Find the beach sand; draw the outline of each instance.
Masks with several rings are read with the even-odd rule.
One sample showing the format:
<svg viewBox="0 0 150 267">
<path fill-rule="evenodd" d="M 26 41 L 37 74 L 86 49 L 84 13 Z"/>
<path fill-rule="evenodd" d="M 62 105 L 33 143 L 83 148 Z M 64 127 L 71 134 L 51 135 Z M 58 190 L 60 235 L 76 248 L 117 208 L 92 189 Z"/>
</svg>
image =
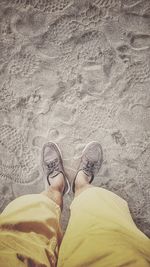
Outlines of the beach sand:
<svg viewBox="0 0 150 267">
<path fill-rule="evenodd" d="M 59 145 L 63 155 L 66 171 L 71 181 L 75 175 L 82 150 L 87 143 L 94 140 L 101 143 L 104 155 L 104 160 L 99 175 L 94 179 L 94 184 L 110 190 L 127 200 L 135 222 L 144 233 L 150 236 L 150 0 L 35 0 L 0 0 L 0 7 L 0 210 L 2 211 L 9 202 L 18 196 L 30 193 L 39 193 L 44 189 L 43 174 L 40 163 L 41 159 L 41 150 L 44 143 L 52 140 Z M 65 197 L 62 220 L 64 230 L 67 224 L 69 213 L 69 206 L 73 197 L 72 192 Z"/>
</svg>

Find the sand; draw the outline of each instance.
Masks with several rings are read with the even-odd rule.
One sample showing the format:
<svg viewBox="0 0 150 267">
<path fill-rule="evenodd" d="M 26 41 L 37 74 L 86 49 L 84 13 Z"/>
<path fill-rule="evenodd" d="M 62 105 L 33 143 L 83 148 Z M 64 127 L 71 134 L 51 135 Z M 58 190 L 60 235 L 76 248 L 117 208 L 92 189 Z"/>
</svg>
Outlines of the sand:
<svg viewBox="0 0 150 267">
<path fill-rule="evenodd" d="M 70 180 L 74 177 L 82 150 L 87 143 L 93 140 L 99 141 L 103 147 L 104 159 L 99 175 L 95 179 L 94 184 L 111 190 L 128 201 L 134 220 L 140 229 L 150 236 L 150 0 L 34 0 L 0 0 L 0 7 L 0 210 L 2 211 L 9 202 L 18 196 L 29 193 L 38 193 L 44 189 L 43 174 L 40 163 L 42 145 L 48 141 L 55 141 L 60 147 L 63 154 L 65 167 Z M 73 197 L 71 192 L 64 200 L 63 224 L 64 230 L 67 224 L 69 213 L 69 206 Z"/>
</svg>

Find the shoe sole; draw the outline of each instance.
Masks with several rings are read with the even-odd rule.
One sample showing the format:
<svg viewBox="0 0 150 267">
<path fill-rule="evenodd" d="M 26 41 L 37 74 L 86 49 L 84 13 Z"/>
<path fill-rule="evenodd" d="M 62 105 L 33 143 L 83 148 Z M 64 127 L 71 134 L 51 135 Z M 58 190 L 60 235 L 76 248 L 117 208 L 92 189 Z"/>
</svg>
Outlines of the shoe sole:
<svg viewBox="0 0 150 267">
<path fill-rule="evenodd" d="M 62 153 L 58 145 L 54 142 L 49 142 L 47 143 L 43 146 L 42 153 L 42 165 L 44 173 L 45 173 L 45 171 L 43 165 L 44 158 L 43 155 L 44 148 L 49 144 L 54 144 L 57 148 L 60 155 L 62 161 Z M 66 175 L 65 170 L 63 174 L 64 176 L 65 184 L 65 188 L 67 188 L 67 189 L 64 194 L 65 195 L 69 193 L 71 189 L 71 187 L 68 179 Z M 45 188 L 47 188 L 47 181 L 48 180 L 44 179 Z M 64 168 L 63 169 L 64 171 Z"/>
</svg>

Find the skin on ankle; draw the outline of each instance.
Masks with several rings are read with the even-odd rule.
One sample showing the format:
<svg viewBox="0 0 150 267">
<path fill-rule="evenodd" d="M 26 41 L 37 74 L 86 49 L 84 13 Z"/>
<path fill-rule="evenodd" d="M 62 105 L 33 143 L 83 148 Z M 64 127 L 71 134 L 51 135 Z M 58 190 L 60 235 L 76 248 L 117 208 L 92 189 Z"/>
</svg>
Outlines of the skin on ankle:
<svg viewBox="0 0 150 267">
<path fill-rule="evenodd" d="M 55 190 L 61 192 L 59 193 L 63 193 L 65 185 L 64 177 L 62 173 L 58 174 L 56 177 L 52 178 L 49 178 L 50 184 L 51 184 L 51 188 L 53 188 Z"/>
<path fill-rule="evenodd" d="M 41 194 L 45 195 L 46 196 L 52 200 L 58 205 L 59 205 L 62 211 L 63 205 L 63 193 L 65 184 L 63 174 L 61 173 L 59 174 L 54 178 L 48 179 L 50 180 L 50 184 L 51 184 L 48 189 L 48 190 L 42 192 Z"/>
<path fill-rule="evenodd" d="M 63 174 L 61 173 L 55 177 L 50 179 L 51 186 L 49 186 L 48 190 L 41 193 L 42 194 L 46 196 L 52 200 L 58 205 L 59 205 L 62 211 L 63 205 L 63 193 L 65 184 Z M 93 185 L 89 184 L 91 177 L 87 176 L 82 170 L 78 172 L 75 182 L 75 197 L 77 196 L 87 189 L 91 187 L 93 187 Z"/>
<path fill-rule="evenodd" d="M 78 172 L 75 182 L 75 197 L 77 196 L 84 191 L 90 187 L 93 187 L 93 185 L 89 184 L 89 182 L 91 178 L 92 177 L 87 176 L 82 170 Z"/>
</svg>

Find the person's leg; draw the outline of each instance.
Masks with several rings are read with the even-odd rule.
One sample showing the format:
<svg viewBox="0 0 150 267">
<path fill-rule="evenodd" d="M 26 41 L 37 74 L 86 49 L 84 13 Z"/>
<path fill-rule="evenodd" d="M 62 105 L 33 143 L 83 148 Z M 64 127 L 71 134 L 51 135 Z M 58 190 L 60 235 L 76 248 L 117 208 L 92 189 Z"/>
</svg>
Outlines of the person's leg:
<svg viewBox="0 0 150 267">
<path fill-rule="evenodd" d="M 54 201 L 59 207 L 60 205 L 61 211 L 63 207 L 63 194 L 65 185 L 64 178 L 62 173 L 58 174 L 51 182 L 51 186 L 47 187 L 49 188 L 47 189 L 40 194 L 42 194 L 46 196 L 50 199 Z"/>
<path fill-rule="evenodd" d="M 60 206 L 60 207 L 62 211 L 63 205 L 63 194 L 70 191 L 70 185 L 64 171 L 63 163 L 61 153 L 57 145 L 53 143 L 49 142 L 50 143 L 45 144 L 42 151 L 42 165 L 45 175 L 45 189 L 47 189 L 40 194 L 42 194 L 46 196 L 50 199 L 54 201 L 56 204 Z"/>
<path fill-rule="evenodd" d="M 76 197 L 82 193 L 84 191 L 89 188 L 93 187 L 93 185 L 89 184 L 89 177 L 81 170 L 80 170 L 77 175 L 75 181 L 75 197 Z"/>
<path fill-rule="evenodd" d="M 65 175 L 61 155 L 56 145 L 52 143 L 49 143 L 44 146 L 42 156 L 42 164 L 44 169 L 45 175 L 44 179 L 45 183 L 45 191 L 40 194 L 32 194 L 19 197 L 10 203 L 5 209 L 0 216 L 0 261 L 2 266 L 6 267 L 10 266 L 14 267 L 23 266 L 52 267 L 56 266 L 58 251 L 62 238 L 62 233 L 60 223 L 60 217 L 62 205 L 62 199 L 63 195 L 68 189 L 68 184 Z"/>
<path fill-rule="evenodd" d="M 141 267 L 148 267 L 150 262 L 150 241 L 146 236 L 137 229 L 132 219 L 126 202 L 115 194 L 102 188 L 95 187 L 90 184 L 94 176 L 100 168 L 102 160 L 102 153 L 99 144 L 95 143 L 91 144 L 84 150 L 78 172 L 73 183 L 72 189 L 75 194 L 75 197 L 71 205 L 71 215 L 68 226 L 61 245 L 58 260 L 58 267 L 104 267 L 128 266 Z"/>
</svg>

